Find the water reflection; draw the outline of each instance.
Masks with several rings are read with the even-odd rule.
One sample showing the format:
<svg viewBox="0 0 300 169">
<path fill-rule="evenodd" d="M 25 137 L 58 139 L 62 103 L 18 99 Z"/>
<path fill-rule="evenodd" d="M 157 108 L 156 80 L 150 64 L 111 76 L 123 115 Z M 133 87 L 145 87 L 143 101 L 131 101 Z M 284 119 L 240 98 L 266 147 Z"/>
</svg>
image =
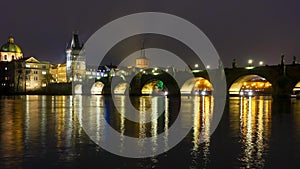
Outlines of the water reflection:
<svg viewBox="0 0 300 169">
<path fill-rule="evenodd" d="M 105 121 L 109 122 L 112 127 L 120 133 L 120 141 L 118 146 L 122 152 L 126 147 L 124 147 L 124 137 L 129 136 L 139 138 L 151 137 L 153 155 L 156 152 L 158 147 L 168 150 L 168 141 L 169 137 L 168 130 L 171 124 L 170 118 L 172 119 L 176 118 L 176 114 L 172 111 L 173 115 L 169 113 L 169 106 L 174 107 L 174 105 L 170 105 L 170 101 L 167 97 L 161 96 L 152 97 L 148 96 L 138 97 L 133 100 L 134 107 L 138 108 L 139 112 L 139 121 L 135 122 L 131 121 L 126 118 L 126 113 L 131 113 L 126 111 L 125 96 L 117 95 L 115 99 L 115 103 L 112 103 L 110 99 L 103 96 L 92 96 L 88 97 L 84 96 L 75 96 L 75 112 L 79 111 L 79 115 L 83 121 L 87 128 L 95 128 L 92 133 L 88 133 L 92 139 L 104 142 L 111 133 L 107 133 L 104 123 Z M 191 151 L 192 159 L 194 160 L 192 166 L 198 166 L 199 156 L 203 155 L 203 164 L 205 165 L 209 160 L 210 132 L 210 125 L 213 114 L 213 98 L 210 96 L 195 96 L 191 97 L 182 97 L 181 109 L 186 116 L 182 120 L 181 127 L 185 127 L 190 120 L 189 117 L 193 117 L 193 147 Z M 137 149 L 142 152 L 147 146 L 144 139 L 140 139 L 137 145 Z M 157 135 L 163 132 L 164 145 L 158 145 L 158 140 Z M 144 123 L 146 117 L 150 117 L 151 121 L 148 123 Z M 157 163 L 157 158 L 152 158 L 153 163 Z M 187 115 L 192 112 L 193 116 Z M 146 113 L 150 113 L 150 116 L 146 115 Z"/>
<path fill-rule="evenodd" d="M 211 96 L 196 96 L 192 99 L 193 109 L 193 114 L 194 112 L 193 119 L 194 123 L 193 128 L 193 146 L 191 154 L 193 159 L 190 168 L 197 168 L 200 164 L 202 168 L 203 167 L 207 166 L 209 159 L 210 149 L 209 151 L 210 141 L 210 128 L 211 122 L 213 115 L 213 97 Z M 202 156 L 202 164 L 198 162 L 200 157 L 201 154 Z M 202 151 L 201 149 L 202 146 Z"/>
<path fill-rule="evenodd" d="M 4 97 L 0 99 L 1 116 L 0 117 L 1 127 L 0 158 L 4 160 L 0 163 L 9 168 L 20 168 L 21 165 L 25 168 L 32 168 L 48 160 L 45 156 L 51 152 L 60 152 L 51 154 L 51 160 L 56 162 L 51 165 L 53 165 L 61 161 L 65 162 L 76 156 L 74 143 L 78 137 L 80 138 L 82 133 L 76 122 L 77 116 L 76 118 L 72 108 L 72 96 L 27 96 L 16 96 Z M 34 157 L 36 160 L 29 162 L 27 161 Z"/>
<path fill-rule="evenodd" d="M 272 100 L 269 98 L 265 98 L 262 96 L 257 97 L 239 97 L 239 109 L 231 109 L 232 117 L 237 117 L 236 114 L 239 114 L 239 118 L 240 122 L 239 121 L 240 137 L 240 141 L 242 145 L 242 153 L 239 159 L 242 163 L 242 167 L 251 168 L 260 168 L 264 166 L 266 153 L 269 146 L 269 142 L 271 130 L 271 106 Z M 234 103 L 236 98 L 232 98 L 230 101 Z M 237 128 L 237 126 L 232 126 L 233 129 Z"/>
<path fill-rule="evenodd" d="M 175 102 L 164 96 L 151 97 L 147 96 L 134 98 L 132 103 L 140 112 L 139 121 L 135 122 L 126 119 L 127 111 L 125 96 L 117 95 L 115 104 L 108 96 L 81 96 L 12 96 L 0 98 L 0 166 L 6 168 L 33 168 L 37 166 L 46 164 L 53 168 L 74 168 L 73 164 L 90 161 L 95 160 L 95 164 L 102 163 L 116 163 L 112 168 L 137 168 L 154 168 L 161 165 L 167 156 L 183 158 L 188 161 L 185 167 L 196 168 L 210 167 L 210 161 L 214 155 L 211 146 L 210 138 L 211 122 L 213 115 L 213 105 L 214 99 L 210 96 L 181 96 L 182 120 L 180 124 L 183 129 L 192 120 L 193 127 L 189 136 L 182 141 L 183 148 L 179 150 L 172 150 L 164 155 L 141 160 L 132 160 L 133 165 L 128 164 L 128 159 L 122 164 L 112 162 L 116 157 L 104 152 L 98 146 L 91 142 L 80 124 L 88 124 L 84 127 L 94 127 L 96 132 L 91 135 L 106 142 L 112 142 L 106 138 L 111 134 L 104 124 L 105 120 L 116 130 L 120 133 L 118 148 L 122 151 L 126 150 L 124 137 L 129 136 L 139 138 L 151 137 L 152 148 L 153 154 L 162 148 L 166 150 L 169 148 L 168 142 L 170 138 L 168 130 L 176 117 L 175 111 L 179 105 Z M 269 149 L 269 140 L 271 136 L 271 99 L 267 97 L 255 97 L 249 98 L 230 98 L 229 107 L 229 120 L 229 129 L 239 141 L 239 149 L 242 153 L 232 155 L 238 158 L 238 167 L 247 168 L 259 168 L 264 167 L 267 153 Z M 294 120 L 296 129 L 300 132 L 300 117 L 298 112 L 300 102 L 295 102 L 293 108 L 296 113 Z M 141 139 L 135 147 L 144 152 L 147 144 Z M 158 142 L 158 136 L 162 133 L 164 138 L 162 142 Z M 150 123 L 143 123 L 146 118 L 151 118 Z M 293 137 L 300 137 L 296 133 Z M 170 158 L 169 165 L 173 162 Z M 107 162 L 108 157 L 111 161 Z"/>
<path fill-rule="evenodd" d="M 23 123 L 24 116 L 22 112 L 18 111 L 17 112 L 18 108 L 22 107 L 23 103 L 22 101 L 18 101 L 16 104 L 14 101 L 14 97 L 10 97 L 12 98 L 4 98 L 2 102 L 0 107 L 6 107 L 7 111 L 1 113 L 1 118 L 0 116 L 1 122 L 1 149 L 0 153 L 2 157 L 3 161 L 2 160 L 3 166 L 12 166 L 16 167 L 20 165 L 22 161 L 21 159 L 16 159 L 14 158 L 19 154 L 23 154 L 25 150 L 23 139 L 24 139 L 24 129 L 23 131 L 24 121 Z M 11 159 L 15 159 L 15 160 L 12 161 Z"/>
</svg>

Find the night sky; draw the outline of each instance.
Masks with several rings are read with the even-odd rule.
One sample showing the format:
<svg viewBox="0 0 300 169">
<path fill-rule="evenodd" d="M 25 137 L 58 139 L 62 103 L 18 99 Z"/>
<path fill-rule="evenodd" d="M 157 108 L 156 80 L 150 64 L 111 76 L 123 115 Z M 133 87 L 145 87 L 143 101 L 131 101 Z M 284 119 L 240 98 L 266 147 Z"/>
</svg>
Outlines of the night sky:
<svg viewBox="0 0 300 169">
<path fill-rule="evenodd" d="M 6 43 L 8 36 L 13 35 L 17 44 L 20 45 L 25 56 L 36 56 L 39 60 L 50 61 L 54 63 L 64 62 L 66 43 L 69 42 L 73 31 L 78 29 L 82 42 L 86 41 L 93 33 L 107 23 L 122 16 L 134 13 L 150 11 L 170 13 L 186 19 L 199 27 L 208 37 L 212 42 L 217 50 L 225 66 L 230 66 L 233 58 L 237 58 L 238 65 L 245 65 L 248 59 L 251 58 L 256 62 L 262 60 L 268 65 L 280 63 L 280 54 L 285 52 L 287 64 L 291 62 L 294 55 L 300 60 L 300 1 L 296 0 L 232 0 L 220 1 L 212 0 L 208 1 L 200 0 L 188 0 L 182 1 L 176 0 L 135 0 L 131 1 L 121 0 L 111 0 L 107 1 L 95 0 L 55 0 L 47 1 L 29 0 L 23 1 L 19 0 L 9 1 L 1 1 L 0 9 L 1 15 L 0 44 Z"/>
</svg>

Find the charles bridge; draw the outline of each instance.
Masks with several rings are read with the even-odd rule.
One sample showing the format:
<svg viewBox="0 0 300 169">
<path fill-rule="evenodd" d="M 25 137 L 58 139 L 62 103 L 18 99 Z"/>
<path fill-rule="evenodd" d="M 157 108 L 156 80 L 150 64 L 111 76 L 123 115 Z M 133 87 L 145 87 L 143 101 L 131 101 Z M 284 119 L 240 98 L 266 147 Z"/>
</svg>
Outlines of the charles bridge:
<svg viewBox="0 0 300 169">
<path fill-rule="evenodd" d="M 107 77 L 103 77 L 99 79 L 93 79 L 83 84 L 79 82 L 77 83 L 73 83 L 73 92 L 77 93 L 108 94 L 112 92 L 119 94 L 123 94 L 127 92 L 134 95 L 141 95 L 143 87 L 147 84 L 151 84 L 153 82 L 162 81 L 168 90 L 169 94 L 180 94 L 178 93 L 192 94 L 195 83 L 198 79 L 205 79 L 210 80 L 207 70 L 199 70 L 195 69 L 190 71 L 168 71 L 156 68 L 149 68 L 132 75 L 126 75 L 126 71 L 120 70 L 113 76 L 108 75 Z M 255 66 L 242 67 L 224 68 L 224 79 L 220 75 L 220 80 L 226 80 L 228 94 L 238 94 L 244 82 L 251 81 L 252 79 L 259 78 L 270 83 L 272 87 L 271 95 L 274 97 L 288 97 L 296 93 L 293 91 L 298 88 L 297 82 L 300 82 L 300 64 L 292 64 L 288 65 L 280 64 L 279 65 L 265 66 L 261 66 L 253 67 Z M 214 72 L 214 70 L 210 70 L 210 72 Z M 176 77 L 176 80 L 173 78 Z"/>
</svg>

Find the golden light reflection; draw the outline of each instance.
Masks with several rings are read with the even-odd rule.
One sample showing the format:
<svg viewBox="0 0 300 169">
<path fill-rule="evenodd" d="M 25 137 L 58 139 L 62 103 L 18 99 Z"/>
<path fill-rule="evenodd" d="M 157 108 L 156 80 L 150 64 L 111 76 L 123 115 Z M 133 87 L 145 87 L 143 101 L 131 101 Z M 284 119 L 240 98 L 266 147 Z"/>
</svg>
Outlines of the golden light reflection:
<svg viewBox="0 0 300 169">
<path fill-rule="evenodd" d="M 146 123 L 143 122 L 146 121 L 146 114 L 145 114 L 148 108 L 146 102 L 148 101 L 148 98 L 146 97 L 140 97 L 140 102 L 139 100 L 140 106 L 139 104 L 140 117 L 138 126 L 139 126 L 138 138 L 145 138 L 146 136 Z M 139 147 L 143 147 L 144 145 L 144 141 L 143 139 L 139 139 L 138 144 Z M 143 151 L 142 148 L 141 151 Z"/>
<path fill-rule="evenodd" d="M 124 141 L 125 125 L 125 107 L 124 109 L 125 103 L 125 97 L 121 97 L 121 101 L 120 106 L 123 107 L 120 111 L 119 114 L 120 112 L 120 129 L 121 137 L 120 139 L 121 143 L 120 148 L 121 146 L 121 151 L 123 151 L 124 147 Z"/>
<path fill-rule="evenodd" d="M 202 145 L 202 151 L 204 163 L 206 165 L 209 160 L 209 156 L 210 152 L 209 148 L 210 144 L 210 128 L 211 122 L 213 115 L 213 97 L 211 96 L 195 96 L 193 100 L 194 110 L 194 114 L 193 119 L 194 117 L 193 134 L 193 150 L 192 154 L 193 154 L 194 163 L 196 163 L 196 162 L 199 157 L 200 149 Z M 193 165 L 197 166 L 197 164 Z"/>
<path fill-rule="evenodd" d="M 243 152 L 240 159 L 243 163 L 244 167 L 248 168 L 259 167 L 263 167 L 265 162 L 264 155 L 266 152 L 266 147 L 268 147 L 268 141 L 270 137 L 271 127 L 270 122 L 271 114 L 270 116 L 271 110 L 271 99 L 266 97 L 260 96 L 261 97 L 240 98 L 240 111 L 237 113 L 240 113 L 240 138 L 242 145 Z M 232 111 L 233 114 L 238 112 Z"/>
<path fill-rule="evenodd" d="M 165 146 L 165 151 L 167 151 L 169 147 L 168 144 L 168 138 L 169 134 L 168 130 L 169 126 L 169 100 L 166 96 L 165 99 L 165 110 L 164 108 L 165 112 L 164 117 L 165 119 L 164 124 L 165 122 L 164 127 L 164 136 L 165 144 L 164 148 Z"/>
<path fill-rule="evenodd" d="M 2 152 L 1 150 L 1 157 L 4 158 L 9 158 L 17 156 L 20 154 L 23 154 L 24 150 L 24 142 L 23 140 L 25 136 L 24 125 L 23 118 L 24 120 L 24 113 L 20 107 L 22 107 L 23 101 L 19 98 L 17 98 L 15 102 L 13 98 L 9 98 L 5 97 L 7 98 L 3 98 L 2 102 L 0 102 L 1 113 L 2 117 L 0 118 L 1 122 L 1 140 L 0 138 Z M 23 161 L 21 160 L 17 160 L 13 162 L 17 165 L 17 163 L 21 163 Z M 4 159 L 2 165 L 6 163 Z"/>
<path fill-rule="evenodd" d="M 158 124 L 158 114 L 160 110 L 159 109 L 159 98 L 157 97 L 152 97 L 152 106 L 151 104 L 152 108 L 151 125 L 151 141 L 153 142 L 153 146 L 152 148 L 153 152 L 155 152 L 157 147 L 157 140 Z"/>
</svg>

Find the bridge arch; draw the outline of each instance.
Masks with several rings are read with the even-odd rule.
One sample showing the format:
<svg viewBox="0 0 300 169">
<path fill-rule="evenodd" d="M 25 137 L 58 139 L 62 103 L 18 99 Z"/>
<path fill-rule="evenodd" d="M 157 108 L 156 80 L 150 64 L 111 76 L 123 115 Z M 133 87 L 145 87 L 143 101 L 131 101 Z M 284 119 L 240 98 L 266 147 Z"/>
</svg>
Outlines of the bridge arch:
<svg viewBox="0 0 300 169">
<path fill-rule="evenodd" d="M 145 82 L 142 86 L 141 93 L 144 94 L 152 94 L 156 92 L 168 92 L 168 88 L 167 87 L 162 80 L 155 78 L 153 79 L 151 79 Z M 159 84 L 161 84 L 161 87 L 159 87 Z M 163 94 L 168 94 L 166 93 L 160 93 Z"/>
<path fill-rule="evenodd" d="M 102 94 L 103 93 L 104 83 L 103 83 L 99 81 L 97 82 L 96 82 L 92 85 L 91 90 L 90 89 L 91 94 Z"/>
<path fill-rule="evenodd" d="M 169 74 L 164 72 L 159 69 L 148 69 L 148 70 L 141 72 L 134 76 L 130 83 L 129 92 L 132 95 L 150 94 L 150 93 L 162 95 L 162 94 L 175 95 L 177 96 L 180 95 L 180 89 L 178 84 L 174 78 Z"/>
<path fill-rule="evenodd" d="M 292 85 L 292 89 L 293 87 L 292 92 L 293 95 L 298 97 L 299 99 L 300 95 L 300 79 L 295 79 Z"/>
<path fill-rule="evenodd" d="M 249 95 L 251 96 L 255 94 L 261 95 L 265 95 L 265 94 L 269 95 L 272 94 L 273 86 L 271 82 L 263 76 L 255 74 L 245 74 L 247 75 L 242 75 L 240 76 L 231 83 L 230 82 L 228 91 L 230 95 Z"/>
<path fill-rule="evenodd" d="M 114 94 L 119 94 L 124 95 L 128 90 L 128 86 L 130 85 L 126 82 L 120 82 L 122 83 L 118 83 L 114 88 Z"/>
<path fill-rule="evenodd" d="M 82 84 L 76 84 L 73 89 L 73 92 L 76 94 L 82 94 L 83 93 L 82 88 Z"/>
<path fill-rule="evenodd" d="M 202 94 L 198 92 L 204 91 L 208 91 L 209 92 L 213 91 L 213 87 L 209 80 L 206 79 L 202 77 L 196 77 L 189 79 L 183 83 L 180 90 L 181 92 L 181 94 Z"/>
</svg>

